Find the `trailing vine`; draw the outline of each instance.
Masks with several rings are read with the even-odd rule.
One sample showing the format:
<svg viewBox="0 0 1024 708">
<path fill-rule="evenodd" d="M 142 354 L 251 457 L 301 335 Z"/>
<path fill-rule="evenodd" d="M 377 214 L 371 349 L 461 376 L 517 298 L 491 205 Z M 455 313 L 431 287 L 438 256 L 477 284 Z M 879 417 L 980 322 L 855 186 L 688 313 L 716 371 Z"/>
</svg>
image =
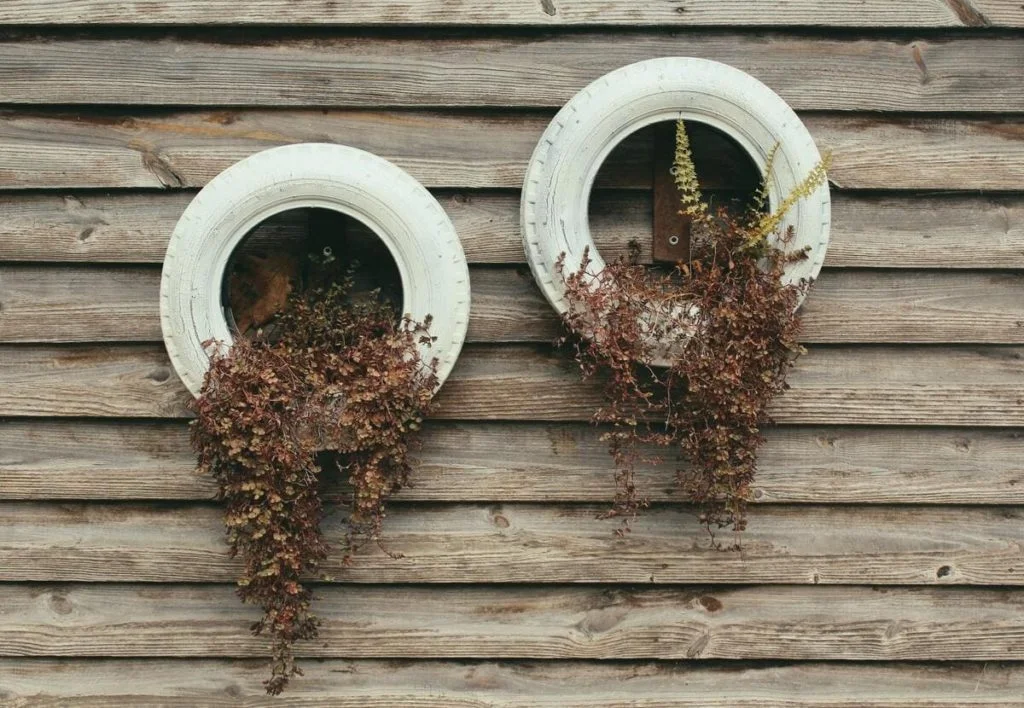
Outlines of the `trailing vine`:
<svg viewBox="0 0 1024 708">
<path fill-rule="evenodd" d="M 266 692 L 279 695 L 292 676 L 301 675 L 292 650 L 296 641 L 316 638 L 320 621 L 311 611 L 312 592 L 306 580 L 320 575 L 330 548 L 319 527 L 324 514 L 319 488 L 323 449 L 333 450 L 328 459 L 346 473 L 353 490 L 345 546 L 345 563 L 361 538 L 379 541 L 387 498 L 407 480 L 409 433 L 416 430 L 427 412 L 436 381 L 436 361 L 422 361 L 417 344 L 429 342 L 429 321 L 419 324 L 401 318 L 375 293 L 369 298 L 355 299 L 351 272 L 340 284 L 292 295 L 270 329 L 214 353 L 201 396 L 195 401 L 191 437 L 201 471 L 212 475 L 219 483 L 219 497 L 226 503 L 225 520 L 231 555 L 241 557 L 243 568 L 237 591 L 244 602 L 260 606 L 264 616 L 250 627 L 254 634 L 271 636 L 273 664 Z"/>
<path fill-rule="evenodd" d="M 562 342 L 570 344 L 583 376 L 603 382 L 604 405 L 594 413 L 593 422 L 607 426 L 606 439 L 616 467 L 616 497 L 608 515 L 625 518 L 620 534 L 646 503 L 634 485 L 634 470 L 645 444 L 670 449 L 689 464 L 677 470 L 677 482 L 684 494 L 698 506 L 700 520 L 714 537 L 714 528 L 731 527 L 737 534 L 744 529 L 751 484 L 757 471 L 756 449 L 765 441 L 760 429 L 769 422 L 768 404 L 787 388 L 786 375 L 803 349 L 798 341 L 801 321 L 795 309 L 809 282 L 787 284 L 781 280 L 787 264 L 806 257 L 806 252 L 785 253 L 793 233 L 778 233 L 783 214 L 825 181 L 828 156 L 771 213 L 765 209 L 769 193 L 766 177 L 749 208 L 738 214 L 711 209 L 701 195 L 685 126 L 678 121 L 673 171 L 683 211 L 691 220 L 691 260 L 665 272 L 646 268 L 632 259 L 620 259 L 595 272 L 588 252 L 577 270 L 565 273 L 565 253 L 556 265 L 563 278 L 568 308 L 563 320 L 570 333 Z M 765 175 L 771 174 L 772 150 Z"/>
</svg>

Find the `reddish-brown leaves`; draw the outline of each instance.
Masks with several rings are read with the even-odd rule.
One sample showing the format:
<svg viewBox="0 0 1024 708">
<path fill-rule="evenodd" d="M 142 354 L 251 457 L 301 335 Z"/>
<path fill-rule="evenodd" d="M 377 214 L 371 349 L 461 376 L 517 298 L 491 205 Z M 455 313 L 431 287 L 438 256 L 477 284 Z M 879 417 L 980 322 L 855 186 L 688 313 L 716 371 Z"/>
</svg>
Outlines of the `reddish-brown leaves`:
<svg viewBox="0 0 1024 708">
<path fill-rule="evenodd" d="M 594 273 L 588 255 L 576 273 L 563 274 L 569 308 L 563 320 L 574 335 L 567 338 L 584 377 L 603 376 L 606 404 L 594 414 L 593 422 L 610 426 L 605 436 L 617 468 L 617 495 L 610 514 L 632 518 L 645 504 L 634 487 L 633 474 L 640 443 L 652 443 L 675 451 L 690 464 L 676 473 L 679 485 L 698 507 L 706 528 L 731 526 L 738 532 L 744 528 L 750 487 L 756 471 L 756 450 L 763 441 L 760 428 L 768 422 L 767 406 L 786 387 L 785 376 L 802 349 L 797 341 L 800 323 L 795 311 L 799 293 L 808 284 L 784 285 L 780 279 L 789 256 L 760 239 L 753 239 L 754 214 L 737 220 L 723 211 L 700 221 L 693 240 L 691 261 L 664 275 L 622 259 Z M 667 366 L 655 367 L 640 362 L 663 361 Z"/>
<path fill-rule="evenodd" d="M 434 362 L 422 362 L 417 347 L 428 327 L 401 319 L 376 296 L 354 302 L 351 276 L 342 284 L 293 297 L 275 323 L 274 339 L 239 340 L 226 354 L 214 354 L 201 397 L 194 403 L 197 418 L 192 425 L 192 443 L 199 456 L 199 470 L 212 474 L 219 482 L 231 554 L 241 556 L 245 567 L 238 583 L 242 600 L 262 607 L 263 618 L 251 626 L 254 634 L 268 633 L 274 638 L 272 676 L 266 683 L 268 693 L 279 694 L 291 676 L 302 675 L 291 652 L 294 641 L 316 637 L 319 620 L 310 612 L 311 592 L 301 579 L 318 574 L 329 548 L 319 529 L 323 510 L 318 488 L 320 471 L 317 452 L 332 449 L 333 464 L 346 471 L 353 488 L 345 559 L 361 536 L 379 540 L 386 498 L 407 479 L 408 436 L 425 416 L 436 382 Z"/>
</svg>

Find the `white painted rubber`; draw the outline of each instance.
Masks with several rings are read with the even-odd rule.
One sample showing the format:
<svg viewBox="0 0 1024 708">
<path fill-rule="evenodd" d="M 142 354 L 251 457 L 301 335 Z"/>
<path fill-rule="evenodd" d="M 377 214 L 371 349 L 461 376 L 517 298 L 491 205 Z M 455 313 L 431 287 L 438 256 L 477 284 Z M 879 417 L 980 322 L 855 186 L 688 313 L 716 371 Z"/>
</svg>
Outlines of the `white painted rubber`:
<svg viewBox="0 0 1024 708">
<path fill-rule="evenodd" d="M 631 64 L 599 78 L 575 95 L 556 115 L 540 139 L 529 164 L 522 193 L 521 224 L 526 255 L 536 281 L 553 307 L 561 314 L 567 310 L 562 279 L 553 268 L 556 260 L 564 251 L 566 272 L 577 271 L 585 248 L 589 247 L 595 273 L 606 266 L 595 246 L 588 223 L 588 201 L 597 172 L 612 150 L 630 134 L 656 122 L 681 120 L 705 123 L 731 136 L 751 157 L 763 174 L 771 147 L 779 145 L 769 180 L 770 204 L 773 209 L 822 159 L 809 132 L 785 101 L 757 79 L 731 66 L 700 58 L 659 58 Z M 781 225 L 782 234 L 792 225 L 795 236 L 786 249 L 793 252 L 810 246 L 808 258 L 794 263 L 786 269 L 785 282 L 816 278 L 824 260 L 830 229 L 830 198 L 827 182 L 788 212 Z"/>
<path fill-rule="evenodd" d="M 341 145 L 307 143 L 273 148 L 248 157 L 219 174 L 192 200 L 175 227 L 165 256 L 161 284 L 161 320 L 164 340 L 175 370 L 194 396 L 199 394 L 210 358 L 202 342 L 212 340 L 230 344 L 233 339 L 222 308 L 222 283 L 231 253 L 253 227 L 278 213 L 291 209 L 315 207 L 331 209 L 358 219 L 375 232 L 387 246 L 399 269 L 403 291 L 403 311 L 419 321 L 432 314 L 431 334 L 437 338 L 432 346 L 420 345 L 424 359 L 438 357 L 438 386 L 448 377 L 464 341 L 469 319 L 470 291 L 468 268 L 460 241 L 445 211 L 425 188 L 406 172 L 379 156 Z"/>
</svg>

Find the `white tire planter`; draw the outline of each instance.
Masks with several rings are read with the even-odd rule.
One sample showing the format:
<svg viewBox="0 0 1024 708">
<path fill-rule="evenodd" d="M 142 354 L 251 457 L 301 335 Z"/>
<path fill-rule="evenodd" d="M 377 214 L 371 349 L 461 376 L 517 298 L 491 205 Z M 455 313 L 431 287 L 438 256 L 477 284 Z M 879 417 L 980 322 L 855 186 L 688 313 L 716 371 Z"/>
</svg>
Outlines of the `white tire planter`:
<svg viewBox="0 0 1024 708">
<path fill-rule="evenodd" d="M 680 120 L 706 123 L 733 138 L 748 153 L 763 175 L 770 149 L 779 144 L 768 183 L 772 210 L 822 159 L 809 132 L 785 101 L 757 79 L 731 66 L 699 58 L 659 58 L 631 64 L 601 77 L 579 92 L 559 111 L 542 136 L 528 166 L 521 200 L 521 224 L 526 255 L 535 279 L 550 303 L 561 315 L 567 311 L 563 281 L 555 269 L 556 259 L 565 252 L 565 273 L 576 272 L 588 246 L 595 273 L 606 266 L 593 242 L 588 221 L 588 202 L 596 174 L 611 151 L 629 135 L 655 122 Z M 781 234 L 792 226 L 796 237 L 786 246 L 790 252 L 809 247 L 808 258 L 788 265 L 783 280 L 790 284 L 819 275 L 830 235 L 830 194 L 827 182 L 790 210 L 781 223 Z"/>
<path fill-rule="evenodd" d="M 250 230 L 273 215 L 291 209 L 315 207 L 335 210 L 362 221 L 386 244 L 399 269 L 403 291 L 403 312 L 420 322 L 429 314 L 433 317 L 430 332 L 436 339 L 432 346 L 420 345 L 423 359 L 438 358 L 438 387 L 448 377 L 464 341 L 468 324 L 470 293 L 468 269 L 460 241 L 446 213 L 429 192 L 409 174 L 387 160 L 355 148 L 331 144 L 300 144 L 269 149 L 246 158 L 215 177 L 189 204 L 171 236 L 164 263 L 161 286 L 161 320 L 164 340 L 174 368 L 193 395 L 199 395 L 210 357 L 202 342 L 212 340 L 231 344 L 232 337 L 222 306 L 222 284 L 231 254 Z"/>
</svg>

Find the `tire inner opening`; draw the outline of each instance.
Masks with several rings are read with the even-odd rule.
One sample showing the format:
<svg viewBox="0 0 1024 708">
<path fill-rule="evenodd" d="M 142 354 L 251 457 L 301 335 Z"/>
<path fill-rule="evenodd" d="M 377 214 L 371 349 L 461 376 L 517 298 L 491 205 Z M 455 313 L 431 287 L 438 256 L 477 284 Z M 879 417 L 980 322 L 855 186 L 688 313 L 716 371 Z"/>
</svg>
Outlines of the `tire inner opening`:
<svg viewBox="0 0 1024 708">
<path fill-rule="evenodd" d="M 342 280 L 352 268 L 355 281 L 353 297 L 371 297 L 374 290 L 379 289 L 380 296 L 401 312 L 403 296 L 400 272 L 389 249 L 374 232 L 359 220 L 337 211 L 319 208 L 301 208 L 284 211 L 262 222 L 247 234 L 235 249 L 227 266 L 221 288 L 223 312 L 234 335 L 249 336 L 261 328 L 273 327 L 274 315 L 283 308 L 290 294 L 331 285 Z"/>
</svg>

